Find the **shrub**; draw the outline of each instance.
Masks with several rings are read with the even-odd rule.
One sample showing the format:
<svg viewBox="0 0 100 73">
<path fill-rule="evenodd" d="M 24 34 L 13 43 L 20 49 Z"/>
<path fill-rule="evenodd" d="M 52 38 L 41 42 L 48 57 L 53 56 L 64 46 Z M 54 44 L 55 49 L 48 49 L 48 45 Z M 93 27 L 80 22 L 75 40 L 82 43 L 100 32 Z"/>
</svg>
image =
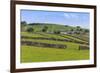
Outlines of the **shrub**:
<svg viewBox="0 0 100 73">
<path fill-rule="evenodd" d="M 60 31 L 54 31 L 55 34 L 60 34 Z"/>
<path fill-rule="evenodd" d="M 34 29 L 32 27 L 28 27 L 30 28 L 27 28 L 27 32 L 34 32 Z"/>
<path fill-rule="evenodd" d="M 48 28 L 49 27 L 45 26 L 44 27 L 42 30 L 42 32 L 47 32 Z"/>
</svg>

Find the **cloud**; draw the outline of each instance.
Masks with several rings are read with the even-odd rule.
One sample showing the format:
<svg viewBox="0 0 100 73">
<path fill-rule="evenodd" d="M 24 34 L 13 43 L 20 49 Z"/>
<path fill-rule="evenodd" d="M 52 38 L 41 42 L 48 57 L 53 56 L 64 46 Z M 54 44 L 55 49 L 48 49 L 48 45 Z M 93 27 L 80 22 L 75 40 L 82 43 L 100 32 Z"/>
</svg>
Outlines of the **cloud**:
<svg viewBox="0 0 100 73">
<path fill-rule="evenodd" d="M 70 17 L 69 13 L 64 13 L 64 15 L 66 18 L 70 18 Z"/>
<path fill-rule="evenodd" d="M 79 17 L 79 15 L 75 13 L 64 13 L 64 16 L 67 18 L 74 19 L 78 19 Z"/>
<path fill-rule="evenodd" d="M 78 14 L 71 14 L 69 15 L 73 18 L 79 18 Z"/>
</svg>

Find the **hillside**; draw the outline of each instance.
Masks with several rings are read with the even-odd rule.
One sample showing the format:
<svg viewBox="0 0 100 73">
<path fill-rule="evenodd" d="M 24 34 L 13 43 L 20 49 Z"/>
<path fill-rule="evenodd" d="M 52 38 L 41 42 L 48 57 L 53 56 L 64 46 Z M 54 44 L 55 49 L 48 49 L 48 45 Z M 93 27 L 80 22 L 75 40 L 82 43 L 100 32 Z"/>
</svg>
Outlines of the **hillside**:
<svg viewBox="0 0 100 73">
<path fill-rule="evenodd" d="M 44 26 L 48 27 L 48 30 L 46 30 L 50 32 L 57 31 L 64 31 L 72 29 L 74 27 L 67 26 L 56 24 L 48 24 L 42 23 L 40 24 L 36 23 L 38 24 L 34 23 L 36 24 L 28 24 L 29 26 L 33 26 L 33 28 L 37 31 L 41 31 L 44 27 Z"/>
<path fill-rule="evenodd" d="M 82 29 L 82 28 L 78 26 L 76 27 L 66 25 L 65 27 L 65 25 L 45 23 L 39 23 L 25 24 L 25 23 L 21 25 L 21 52 L 22 50 L 21 55 L 21 62 L 25 62 L 23 63 L 30 62 L 39 62 L 56 61 L 61 61 L 78 60 L 88 60 L 89 58 L 89 30 L 88 30 L 84 32 L 85 31 L 82 31 L 87 29 Z"/>
<path fill-rule="evenodd" d="M 49 29 L 47 29 L 48 32 L 61 31 L 72 31 L 77 30 L 77 27 L 65 25 L 57 24 L 43 23 L 29 23 L 31 24 L 26 24 L 27 27 L 23 26 L 25 27 L 21 27 L 25 29 L 24 30 L 30 27 L 32 27 L 33 28 L 35 32 L 41 32 L 41 31 L 45 26 Z M 80 28 L 84 30 L 86 29 Z"/>
</svg>

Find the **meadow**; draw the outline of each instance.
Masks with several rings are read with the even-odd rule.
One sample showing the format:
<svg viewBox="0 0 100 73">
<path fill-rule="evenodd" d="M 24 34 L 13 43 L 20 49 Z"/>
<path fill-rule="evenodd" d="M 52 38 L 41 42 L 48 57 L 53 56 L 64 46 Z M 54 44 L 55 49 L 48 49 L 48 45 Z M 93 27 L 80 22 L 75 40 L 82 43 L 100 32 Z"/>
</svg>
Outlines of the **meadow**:
<svg viewBox="0 0 100 73">
<path fill-rule="evenodd" d="M 81 31 L 80 29 L 80 33 L 73 33 L 63 34 L 59 33 L 62 32 L 59 30 L 63 29 L 63 31 L 69 31 L 69 29 L 72 33 L 72 29 L 76 30 L 78 28 L 70 26 L 66 26 L 54 24 L 45 24 L 43 26 L 43 22 L 42 24 L 29 24 L 25 25 L 25 24 L 21 26 L 21 44 L 22 44 L 21 47 L 21 61 L 22 63 L 33 62 L 41 62 L 58 61 L 64 61 L 81 60 L 85 60 L 89 59 L 89 48 L 85 47 L 80 50 L 79 49 L 80 45 L 84 45 L 89 46 L 89 37 L 88 32 L 83 33 L 83 30 L 86 30 L 84 29 Z M 63 45 L 67 47 L 58 48 L 56 46 L 58 45 Z M 52 44 L 56 44 L 55 45 L 54 47 L 49 47 L 51 43 Z M 37 43 L 37 45 L 31 45 L 34 43 Z M 22 43 L 24 41 L 25 42 L 27 43 Z M 28 43 L 28 42 L 32 42 L 32 43 Z M 46 27 L 44 26 L 46 25 Z M 46 44 L 48 45 L 45 45 Z"/>
</svg>

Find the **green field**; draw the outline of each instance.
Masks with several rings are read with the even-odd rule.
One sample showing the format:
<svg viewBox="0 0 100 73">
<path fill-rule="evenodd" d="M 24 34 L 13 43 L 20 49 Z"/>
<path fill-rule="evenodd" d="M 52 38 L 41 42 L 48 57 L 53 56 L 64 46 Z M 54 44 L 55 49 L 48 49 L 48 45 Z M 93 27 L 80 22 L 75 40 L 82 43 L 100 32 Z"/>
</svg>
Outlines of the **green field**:
<svg viewBox="0 0 100 73">
<path fill-rule="evenodd" d="M 89 59 L 89 50 L 80 50 L 80 51 L 75 48 L 76 46 L 77 48 L 76 44 L 75 46 L 71 47 L 73 46 L 69 46 L 72 48 L 70 49 L 71 48 L 67 49 L 57 49 L 45 48 L 30 46 L 22 46 L 21 49 L 21 62 L 39 62 L 54 61 L 61 61 L 76 60 L 84 60 Z M 71 49 L 74 48 L 76 49 Z"/>
<path fill-rule="evenodd" d="M 84 34 L 60 34 L 48 33 L 48 31 L 51 32 L 53 32 L 58 31 L 62 29 L 66 31 L 68 31 L 72 29 L 76 30 L 76 27 L 68 26 L 49 24 L 46 25 L 41 24 L 43 25 L 37 24 L 39 25 L 34 24 L 36 25 L 31 24 L 31 25 L 28 24 L 27 26 L 25 25 L 21 27 L 24 30 L 21 30 L 21 42 L 24 41 L 26 41 L 26 45 L 25 43 L 23 44 L 22 42 L 21 49 L 21 60 L 22 64 L 24 61 L 24 63 L 29 62 L 41 62 L 56 61 L 63 61 L 78 60 L 85 60 L 89 59 L 89 48 L 84 49 L 80 50 L 79 49 L 80 45 L 88 45 L 88 46 L 90 45 L 86 43 L 89 43 L 89 35 L 85 33 L 83 37 L 82 35 Z M 31 42 L 35 43 L 33 42 L 40 44 L 38 43 L 47 44 L 57 44 L 64 45 L 67 47 L 65 48 L 57 48 L 55 47 L 51 48 L 48 46 L 45 47 L 45 45 L 41 46 L 39 45 L 39 46 L 37 45 L 35 46 L 30 43 L 27 44 L 27 41 Z M 47 32 L 42 31 L 42 30 L 45 25 L 49 28 L 46 30 Z M 31 32 L 26 30 L 28 29 L 26 28 L 28 28 L 31 27 L 35 30 Z M 72 41 L 64 41 L 62 40 L 66 40 L 67 39 Z M 85 30 L 84 28 L 83 30 Z M 22 37 L 23 35 L 23 39 Z M 81 44 L 82 43 L 84 44 Z"/>
</svg>

